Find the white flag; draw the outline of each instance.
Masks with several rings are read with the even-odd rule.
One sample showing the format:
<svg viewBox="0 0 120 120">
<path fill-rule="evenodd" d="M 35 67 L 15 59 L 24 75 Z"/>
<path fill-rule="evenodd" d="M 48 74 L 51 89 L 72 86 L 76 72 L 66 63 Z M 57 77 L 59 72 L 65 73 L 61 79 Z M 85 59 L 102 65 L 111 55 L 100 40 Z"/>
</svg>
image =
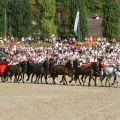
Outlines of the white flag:
<svg viewBox="0 0 120 120">
<path fill-rule="evenodd" d="M 74 27 L 74 31 L 76 35 L 77 33 L 78 26 L 79 20 L 79 11 L 78 9 L 76 16 Z"/>
</svg>

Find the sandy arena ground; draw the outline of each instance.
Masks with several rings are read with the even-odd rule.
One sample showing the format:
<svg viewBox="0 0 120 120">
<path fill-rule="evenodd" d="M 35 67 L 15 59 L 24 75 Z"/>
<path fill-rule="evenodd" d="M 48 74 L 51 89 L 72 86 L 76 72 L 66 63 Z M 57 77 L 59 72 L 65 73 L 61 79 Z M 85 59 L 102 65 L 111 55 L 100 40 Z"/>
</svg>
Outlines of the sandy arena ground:
<svg viewBox="0 0 120 120">
<path fill-rule="evenodd" d="M 32 84 L 28 82 L 29 83 L 22 84 L 24 83 L 0 83 L 0 120 L 120 120 L 120 88 L 108 87 L 94 87 L 80 86 L 69 85 L 56 85 L 48 84 L 50 85 L 42 84 Z M 60 79 L 57 78 L 56 80 L 59 84 Z M 48 81 L 51 82 L 51 80 Z"/>
</svg>

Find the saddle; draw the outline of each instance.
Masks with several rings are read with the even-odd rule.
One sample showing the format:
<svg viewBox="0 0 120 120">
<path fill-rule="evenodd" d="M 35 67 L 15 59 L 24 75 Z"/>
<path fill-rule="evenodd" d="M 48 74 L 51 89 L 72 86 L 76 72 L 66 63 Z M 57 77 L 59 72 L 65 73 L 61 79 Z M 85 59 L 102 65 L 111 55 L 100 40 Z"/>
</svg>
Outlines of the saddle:
<svg viewBox="0 0 120 120">
<path fill-rule="evenodd" d="M 85 68 L 89 68 L 90 66 L 90 64 L 83 64 L 82 66 Z"/>
</svg>

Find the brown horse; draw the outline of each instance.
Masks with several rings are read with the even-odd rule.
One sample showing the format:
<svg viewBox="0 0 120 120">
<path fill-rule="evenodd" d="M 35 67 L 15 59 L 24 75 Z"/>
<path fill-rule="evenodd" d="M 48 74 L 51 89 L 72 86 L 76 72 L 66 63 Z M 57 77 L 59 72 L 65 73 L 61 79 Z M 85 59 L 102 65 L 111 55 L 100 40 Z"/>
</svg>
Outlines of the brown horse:
<svg viewBox="0 0 120 120">
<path fill-rule="evenodd" d="M 92 76 L 94 77 L 93 81 L 94 79 L 94 85 L 97 86 L 97 85 L 96 81 L 99 76 L 101 82 L 101 86 L 103 86 L 102 83 L 102 74 L 101 74 L 103 70 L 104 67 L 101 62 L 102 62 L 101 59 L 98 59 L 98 62 L 95 62 L 91 63 L 91 67 L 93 70 L 94 71 Z M 88 77 L 86 74 L 85 79 L 83 84 L 83 86 L 85 82 L 87 77 Z M 85 76 L 81 76 L 83 77 Z M 83 79 L 84 78 L 82 78 L 82 79 Z"/>
<path fill-rule="evenodd" d="M 5 81 L 7 81 L 9 77 L 11 80 L 14 75 L 15 77 L 14 82 L 19 82 L 22 72 L 22 68 L 16 65 L 8 65 L 6 68 L 5 72 L 4 73 L 4 77 Z M 24 79 L 23 82 L 24 84 Z"/>
<path fill-rule="evenodd" d="M 60 65 L 53 65 L 51 69 L 51 73 L 50 73 L 53 80 L 54 85 L 56 82 L 55 83 L 55 79 L 58 75 L 62 75 L 62 80 L 59 82 L 63 82 L 63 84 L 67 84 L 66 77 L 65 76 L 67 75 L 71 77 L 72 80 L 73 78 L 73 72 L 74 71 L 70 70 L 63 65 L 59 64 Z"/>
<path fill-rule="evenodd" d="M 96 81 L 95 81 L 94 77 L 94 75 L 98 76 L 99 72 L 99 64 L 96 62 L 94 62 L 90 64 L 83 64 L 82 66 L 78 67 L 75 68 L 75 74 L 74 79 L 77 83 L 77 78 L 79 81 L 81 85 L 81 83 L 79 77 L 81 75 L 82 75 L 81 79 L 83 83 L 84 86 L 84 83 L 83 79 L 86 75 L 87 76 L 89 77 L 89 81 L 88 86 L 91 86 L 90 83 L 91 83 L 91 79 L 93 79 L 95 82 L 95 84 L 96 86 Z M 71 80 L 70 82 L 72 82 Z"/>
</svg>

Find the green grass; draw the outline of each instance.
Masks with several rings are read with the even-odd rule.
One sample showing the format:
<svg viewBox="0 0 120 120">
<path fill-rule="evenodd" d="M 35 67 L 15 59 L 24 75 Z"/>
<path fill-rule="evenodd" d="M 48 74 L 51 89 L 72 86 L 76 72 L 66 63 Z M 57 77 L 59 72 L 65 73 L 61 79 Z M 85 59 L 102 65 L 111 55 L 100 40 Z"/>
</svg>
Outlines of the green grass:
<svg viewBox="0 0 120 120">
<path fill-rule="evenodd" d="M 30 46 L 33 47 L 46 47 L 53 46 L 53 44 L 51 43 L 43 42 L 39 42 L 37 43 L 31 43 Z"/>
</svg>

